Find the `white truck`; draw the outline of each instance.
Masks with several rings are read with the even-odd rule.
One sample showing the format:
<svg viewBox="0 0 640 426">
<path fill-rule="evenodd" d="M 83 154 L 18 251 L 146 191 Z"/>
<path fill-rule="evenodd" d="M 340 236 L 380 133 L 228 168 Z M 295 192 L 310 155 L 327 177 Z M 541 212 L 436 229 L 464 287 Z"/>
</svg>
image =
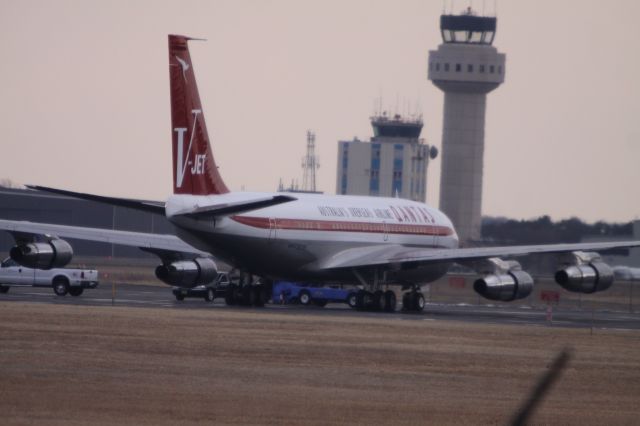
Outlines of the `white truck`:
<svg viewBox="0 0 640 426">
<path fill-rule="evenodd" d="M 28 268 L 20 265 L 11 258 L 7 258 L 0 265 L 0 293 L 7 293 L 10 287 L 17 286 L 51 287 L 57 296 L 64 296 L 68 293 L 74 296 L 78 296 L 82 294 L 85 288 L 94 288 L 98 286 L 98 270 L 57 268 L 46 270 Z"/>
</svg>

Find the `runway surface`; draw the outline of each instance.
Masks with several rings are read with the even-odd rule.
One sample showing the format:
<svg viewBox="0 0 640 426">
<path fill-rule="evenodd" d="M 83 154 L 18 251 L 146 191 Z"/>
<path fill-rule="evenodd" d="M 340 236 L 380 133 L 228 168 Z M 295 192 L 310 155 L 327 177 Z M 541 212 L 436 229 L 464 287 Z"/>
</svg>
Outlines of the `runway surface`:
<svg viewBox="0 0 640 426">
<path fill-rule="evenodd" d="M 202 299 L 188 298 L 181 302 L 177 301 L 171 293 L 171 288 L 147 285 L 118 284 L 115 289 L 106 284 L 92 290 L 87 288 L 82 296 L 74 297 L 69 295 L 62 297 L 56 296 L 50 288 L 12 287 L 7 294 L 0 294 L 0 302 L 27 302 L 89 306 L 121 306 L 143 308 L 188 309 L 204 310 L 208 309 L 239 310 L 260 309 L 265 312 L 284 313 L 295 316 L 308 314 L 338 316 L 383 317 L 387 318 L 391 315 L 399 320 L 416 321 L 433 321 L 444 320 L 485 323 L 525 325 L 546 327 L 555 326 L 577 328 L 589 328 L 631 330 L 640 330 L 640 313 L 582 310 L 554 309 L 550 316 L 548 311 L 515 305 L 511 307 L 483 305 L 428 304 L 422 313 L 403 313 L 399 311 L 394 314 L 355 311 L 343 304 L 330 304 L 323 308 L 294 305 L 277 305 L 267 304 L 265 308 L 230 307 L 225 305 L 223 299 L 217 299 L 211 304 Z"/>
</svg>

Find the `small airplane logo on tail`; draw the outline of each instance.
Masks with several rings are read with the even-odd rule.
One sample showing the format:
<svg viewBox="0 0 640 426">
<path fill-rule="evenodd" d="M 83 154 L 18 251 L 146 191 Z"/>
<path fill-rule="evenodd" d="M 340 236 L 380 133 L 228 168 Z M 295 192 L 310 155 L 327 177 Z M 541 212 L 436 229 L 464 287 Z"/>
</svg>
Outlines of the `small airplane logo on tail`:
<svg viewBox="0 0 640 426">
<path fill-rule="evenodd" d="M 183 77 L 186 83 L 186 72 L 190 67 L 190 65 L 188 63 L 177 56 L 175 56 L 177 60 L 180 64 L 182 68 L 183 76 Z"/>
</svg>

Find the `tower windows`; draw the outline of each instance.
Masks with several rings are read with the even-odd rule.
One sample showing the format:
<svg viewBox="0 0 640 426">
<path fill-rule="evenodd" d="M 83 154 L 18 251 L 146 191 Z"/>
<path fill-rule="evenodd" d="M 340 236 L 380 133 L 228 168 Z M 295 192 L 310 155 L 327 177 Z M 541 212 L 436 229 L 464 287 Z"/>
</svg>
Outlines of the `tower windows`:
<svg viewBox="0 0 640 426">
<path fill-rule="evenodd" d="M 445 63 L 444 66 L 444 71 L 447 72 L 448 72 L 450 68 L 449 63 Z"/>
<path fill-rule="evenodd" d="M 347 174 L 348 168 L 349 146 L 345 142 L 342 146 L 343 147 L 342 170 L 341 191 L 342 195 L 347 193 Z"/>
<path fill-rule="evenodd" d="M 480 73 L 484 73 L 485 71 L 485 65 L 480 65 L 479 67 L 479 71 Z"/>
<path fill-rule="evenodd" d="M 473 73 L 474 68 L 473 64 L 468 64 L 467 69 L 467 71 L 471 73 L 472 71 Z"/>
<path fill-rule="evenodd" d="M 461 64 L 457 63 L 459 64 L 456 64 L 455 70 L 456 72 L 460 72 L 462 67 L 461 68 Z"/>
<path fill-rule="evenodd" d="M 370 195 L 378 195 L 379 191 L 379 182 L 380 160 L 380 154 L 381 146 L 379 143 L 371 144 L 371 161 L 369 187 L 369 191 Z"/>
<path fill-rule="evenodd" d="M 491 74 L 495 73 L 495 67 L 496 66 L 492 65 L 490 67 L 490 73 L 493 73 Z"/>
<path fill-rule="evenodd" d="M 435 64 L 435 69 L 436 71 L 440 71 L 440 64 L 439 62 Z"/>
<path fill-rule="evenodd" d="M 404 144 L 395 144 L 394 147 L 393 173 L 392 188 L 392 193 L 400 195 L 402 194 L 402 177 L 404 150 Z"/>
</svg>

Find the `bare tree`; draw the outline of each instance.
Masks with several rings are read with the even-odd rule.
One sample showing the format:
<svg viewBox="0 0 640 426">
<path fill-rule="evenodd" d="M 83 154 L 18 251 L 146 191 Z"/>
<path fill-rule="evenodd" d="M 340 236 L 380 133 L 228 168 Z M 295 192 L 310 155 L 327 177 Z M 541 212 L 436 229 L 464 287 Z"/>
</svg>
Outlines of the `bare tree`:
<svg viewBox="0 0 640 426">
<path fill-rule="evenodd" d="M 13 182 L 11 179 L 7 178 L 2 178 L 4 179 L 0 179 L 0 187 L 7 188 L 11 188 L 20 189 L 24 188 L 23 185 Z"/>
</svg>

